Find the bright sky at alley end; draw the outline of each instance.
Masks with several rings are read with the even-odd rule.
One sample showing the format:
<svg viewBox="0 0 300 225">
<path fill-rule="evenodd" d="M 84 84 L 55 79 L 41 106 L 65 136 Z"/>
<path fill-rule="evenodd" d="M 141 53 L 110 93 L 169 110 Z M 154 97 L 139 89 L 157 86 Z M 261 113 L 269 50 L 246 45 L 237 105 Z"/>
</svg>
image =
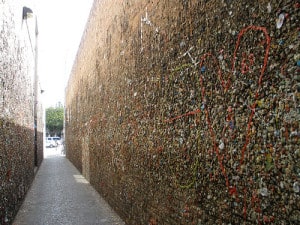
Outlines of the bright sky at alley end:
<svg viewBox="0 0 300 225">
<path fill-rule="evenodd" d="M 38 68 L 42 89 L 44 89 L 43 97 L 44 107 L 54 106 L 59 102 L 64 103 L 64 97 L 66 84 L 78 49 L 93 2 L 93 0 L 26 0 L 26 6 L 31 7 L 31 3 L 38 21 L 39 37 L 39 42 L 38 47 L 39 51 Z"/>
</svg>

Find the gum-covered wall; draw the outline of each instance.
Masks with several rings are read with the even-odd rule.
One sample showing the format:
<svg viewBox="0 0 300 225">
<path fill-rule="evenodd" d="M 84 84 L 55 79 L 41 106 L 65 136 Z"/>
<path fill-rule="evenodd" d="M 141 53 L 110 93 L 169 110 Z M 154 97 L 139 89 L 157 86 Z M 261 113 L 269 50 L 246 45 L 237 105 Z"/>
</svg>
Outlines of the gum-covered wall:
<svg viewBox="0 0 300 225">
<path fill-rule="evenodd" d="M 15 0 L 5 1 L 0 1 L 0 224 L 12 224 L 13 219 L 17 212 L 34 177 L 34 170 L 35 166 L 39 166 L 43 157 L 43 116 L 41 102 L 37 102 L 38 109 L 37 113 L 38 117 L 37 153 L 36 164 L 34 156 L 34 98 L 33 94 L 34 64 L 34 56 L 35 34 L 34 30 L 35 24 L 34 18 L 28 18 L 28 20 L 22 20 L 23 6 L 20 2 Z"/>
<path fill-rule="evenodd" d="M 95 0 L 66 91 L 66 134 L 67 156 L 128 224 L 300 224 L 299 178 L 300 174 L 299 127 L 300 70 L 299 37 L 300 2 L 293 0 L 279 1 L 271 0 L 249 1 L 214 0 L 206 1 L 186 0 L 174 1 L 139 1 Z"/>
</svg>

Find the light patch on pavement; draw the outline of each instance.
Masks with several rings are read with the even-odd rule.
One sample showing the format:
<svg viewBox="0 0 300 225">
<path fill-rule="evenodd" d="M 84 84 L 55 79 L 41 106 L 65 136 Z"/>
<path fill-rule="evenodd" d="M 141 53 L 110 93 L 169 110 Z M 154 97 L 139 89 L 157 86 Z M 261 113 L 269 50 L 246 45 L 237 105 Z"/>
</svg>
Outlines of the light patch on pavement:
<svg viewBox="0 0 300 225">
<path fill-rule="evenodd" d="M 73 177 L 74 177 L 76 182 L 79 183 L 83 183 L 88 184 L 89 182 L 81 175 L 73 175 Z"/>
</svg>

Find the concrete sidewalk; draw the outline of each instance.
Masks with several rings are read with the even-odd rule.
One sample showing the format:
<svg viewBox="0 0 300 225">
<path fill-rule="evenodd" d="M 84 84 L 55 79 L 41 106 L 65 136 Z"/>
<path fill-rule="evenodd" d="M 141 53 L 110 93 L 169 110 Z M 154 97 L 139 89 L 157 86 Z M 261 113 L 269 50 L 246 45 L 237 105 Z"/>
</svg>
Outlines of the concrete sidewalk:
<svg viewBox="0 0 300 225">
<path fill-rule="evenodd" d="M 26 198 L 17 215 L 13 225 L 95 225 L 99 224 L 108 225 L 118 225 L 125 224 L 118 216 L 82 176 L 74 166 L 65 157 L 61 155 L 61 150 L 55 148 L 49 149 L 48 147 L 45 151 L 45 158 L 26 197 Z"/>
</svg>

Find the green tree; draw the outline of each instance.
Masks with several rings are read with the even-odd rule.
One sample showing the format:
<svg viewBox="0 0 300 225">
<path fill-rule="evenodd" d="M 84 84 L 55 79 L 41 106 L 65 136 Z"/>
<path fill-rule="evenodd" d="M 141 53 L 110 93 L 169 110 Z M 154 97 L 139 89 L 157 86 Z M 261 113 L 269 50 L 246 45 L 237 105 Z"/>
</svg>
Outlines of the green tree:
<svg viewBox="0 0 300 225">
<path fill-rule="evenodd" d="M 49 132 L 51 136 L 55 135 L 55 134 L 60 136 L 63 129 L 64 113 L 64 109 L 62 105 L 60 104 L 59 104 L 55 107 L 50 107 L 46 109 L 46 126 L 47 132 Z"/>
</svg>

